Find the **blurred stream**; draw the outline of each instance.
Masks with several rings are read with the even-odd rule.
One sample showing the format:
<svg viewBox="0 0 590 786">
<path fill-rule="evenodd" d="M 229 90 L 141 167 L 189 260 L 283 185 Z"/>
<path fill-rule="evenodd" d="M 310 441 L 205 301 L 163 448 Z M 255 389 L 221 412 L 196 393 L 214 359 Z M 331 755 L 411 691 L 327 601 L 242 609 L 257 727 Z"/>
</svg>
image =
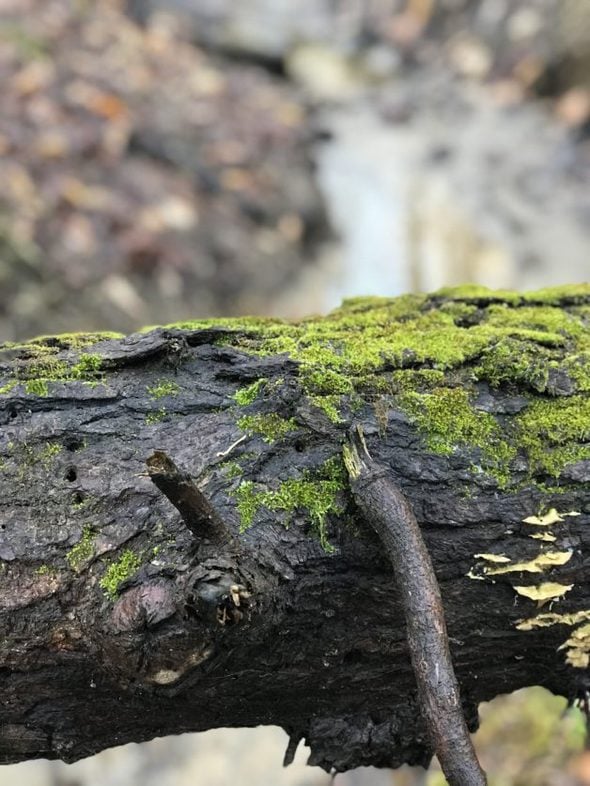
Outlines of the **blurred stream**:
<svg viewBox="0 0 590 786">
<path fill-rule="evenodd" d="M 342 242 L 340 273 L 326 283 L 326 309 L 337 307 L 344 298 L 362 294 L 392 296 L 412 289 L 412 277 L 408 244 L 408 216 L 409 152 L 413 147 L 412 139 L 404 131 L 394 134 L 371 110 L 350 110 L 328 115 L 324 121 L 333 134 L 333 141 L 321 145 L 317 153 L 318 179 L 332 223 Z"/>
</svg>

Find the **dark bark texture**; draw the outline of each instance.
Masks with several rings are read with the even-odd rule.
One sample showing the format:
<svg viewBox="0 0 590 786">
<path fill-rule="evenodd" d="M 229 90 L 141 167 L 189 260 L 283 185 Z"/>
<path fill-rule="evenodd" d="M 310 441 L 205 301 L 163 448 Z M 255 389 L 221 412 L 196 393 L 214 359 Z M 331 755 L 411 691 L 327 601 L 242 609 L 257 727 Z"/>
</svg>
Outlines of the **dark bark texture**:
<svg viewBox="0 0 590 786">
<path fill-rule="evenodd" d="M 589 642 L 584 626 L 590 619 L 590 455 L 585 454 L 590 428 L 586 413 L 590 289 L 563 289 L 526 296 L 469 289 L 389 301 L 355 302 L 334 315 L 295 327 L 254 321 L 176 326 L 124 337 L 56 337 L 0 348 L 0 763 L 43 757 L 73 761 L 119 743 L 224 726 L 280 725 L 311 747 L 311 763 L 339 771 L 363 765 L 427 764 L 432 754 L 409 655 L 401 598 L 379 538 L 358 513 L 341 463 L 342 448 L 352 421 L 361 423 L 371 456 L 390 471 L 416 515 L 440 585 L 451 651 L 469 729 L 476 729 L 478 702 L 534 683 L 566 696 L 586 689 Z M 360 334 L 373 341 L 378 324 L 380 344 L 369 371 L 347 355 Z M 462 410 L 438 412 L 459 393 L 467 395 L 473 423 Z M 431 346 L 446 331 L 453 351 Z M 536 451 L 535 434 L 547 442 L 547 457 Z M 440 421 L 451 414 L 446 442 Z M 508 349 L 517 357 L 508 369 Z M 491 458 L 492 443 L 503 448 Z"/>
</svg>

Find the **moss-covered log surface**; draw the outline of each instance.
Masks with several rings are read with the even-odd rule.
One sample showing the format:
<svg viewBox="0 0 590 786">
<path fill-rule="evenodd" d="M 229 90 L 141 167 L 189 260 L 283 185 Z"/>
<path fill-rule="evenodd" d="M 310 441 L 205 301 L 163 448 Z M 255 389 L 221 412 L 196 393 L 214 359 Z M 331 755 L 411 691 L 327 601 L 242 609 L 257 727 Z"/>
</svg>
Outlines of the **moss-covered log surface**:
<svg viewBox="0 0 590 786">
<path fill-rule="evenodd" d="M 342 446 L 352 421 L 362 424 L 371 455 L 391 467 L 419 522 L 441 586 L 454 662 L 470 727 L 476 726 L 477 702 L 534 683 L 568 696 L 587 688 L 590 643 L 590 285 L 521 294 L 470 287 L 391 299 L 355 299 L 327 317 L 294 323 L 257 319 L 194 322 L 151 329 L 126 337 L 103 334 L 48 337 L 0 348 L 0 761 L 11 762 L 34 757 L 76 759 L 124 742 L 210 727 L 279 724 L 312 747 L 312 763 L 342 769 L 367 764 L 386 766 L 428 761 L 430 751 L 416 698 L 399 599 L 381 544 L 356 513 L 342 461 Z M 191 479 L 211 514 L 202 538 L 196 537 L 155 481 L 156 466 L 163 455 Z M 230 534 L 221 545 L 212 534 L 220 521 Z"/>
</svg>

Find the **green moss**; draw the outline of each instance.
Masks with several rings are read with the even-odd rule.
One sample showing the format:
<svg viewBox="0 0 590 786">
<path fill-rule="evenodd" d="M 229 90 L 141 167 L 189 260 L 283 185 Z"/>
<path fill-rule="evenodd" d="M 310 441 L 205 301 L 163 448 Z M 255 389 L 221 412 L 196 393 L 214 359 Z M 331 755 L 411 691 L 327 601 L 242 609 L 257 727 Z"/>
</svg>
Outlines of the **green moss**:
<svg viewBox="0 0 590 786">
<path fill-rule="evenodd" d="M 423 294 L 406 294 L 398 297 L 360 296 L 345 299 L 340 307 L 333 311 L 332 315 L 338 318 L 345 316 L 363 315 L 368 316 L 376 310 L 386 309 L 391 317 L 397 320 L 402 320 L 413 316 L 427 304 L 428 296 Z"/>
<path fill-rule="evenodd" d="M 53 442 L 46 445 L 39 453 L 39 461 L 46 465 L 50 464 L 55 457 L 61 453 L 63 448 L 60 443 Z"/>
<path fill-rule="evenodd" d="M 205 330 L 212 330 L 243 331 L 263 329 L 270 324 L 276 324 L 278 320 L 272 318 L 262 317 L 241 317 L 237 318 L 216 318 L 178 321 L 164 326 L 167 329 L 173 329 L 194 331 Z M 139 332 L 141 333 L 150 331 L 161 326 L 145 326 Z"/>
<path fill-rule="evenodd" d="M 95 535 L 90 527 L 85 527 L 80 540 L 74 547 L 67 552 L 66 559 L 71 569 L 78 574 L 94 556 L 94 549 Z"/>
<path fill-rule="evenodd" d="M 512 388 L 520 394 L 551 394 L 557 397 L 540 406 L 559 415 L 564 407 L 557 395 L 573 389 L 578 396 L 590 390 L 590 286 L 562 287 L 528 293 L 489 289 L 475 285 L 444 289 L 432 295 L 410 295 L 399 298 L 353 298 L 324 318 L 312 318 L 293 323 L 269 320 L 210 320 L 190 326 L 199 329 L 221 329 L 217 341 L 258 356 L 286 354 L 297 363 L 302 389 L 311 404 L 321 408 L 334 423 L 347 422 L 356 403 L 373 403 L 383 396 L 395 396 L 390 405 L 403 408 L 418 428 L 430 450 L 448 456 L 457 449 L 473 448 L 473 472 L 486 471 L 503 486 L 509 482 L 511 461 L 519 453 L 530 460 L 532 478 L 543 484 L 542 474 L 556 475 L 570 462 L 586 455 L 586 448 L 572 435 L 553 444 L 545 457 L 540 446 L 542 429 L 530 426 L 541 411 L 534 408 L 521 416 L 499 417 L 479 410 L 473 404 L 485 385 Z M 263 433 L 271 440 L 278 436 L 272 427 L 285 421 L 267 424 L 247 419 L 239 424 L 251 432 Z M 570 413 L 579 408 L 579 399 L 570 405 Z M 249 389 L 243 401 L 251 403 Z"/>
<path fill-rule="evenodd" d="M 169 396 L 174 396 L 178 394 L 180 390 L 180 388 L 178 384 L 171 380 L 161 379 L 155 385 L 147 387 L 147 391 L 152 399 L 157 400 Z"/>
<path fill-rule="evenodd" d="M 496 434 L 497 426 L 493 417 L 485 413 L 478 413 L 473 409 L 467 392 L 460 388 L 439 388 L 430 393 L 406 392 L 398 398 L 398 403 L 416 424 L 421 432 L 425 434 L 428 447 L 434 452 L 446 455 L 452 454 L 457 447 L 466 445 L 474 445 L 482 449 L 491 436 Z"/>
<path fill-rule="evenodd" d="M 52 570 L 48 565 L 44 564 L 44 565 L 39 566 L 35 571 L 36 574 L 40 576 L 51 574 Z"/>
<path fill-rule="evenodd" d="M 42 335 L 23 342 L 6 342 L 0 345 L 0 351 L 4 352 L 9 351 L 22 357 L 38 358 L 57 354 L 60 350 L 82 350 L 102 341 L 124 338 L 123 334 L 111 332 L 97 332 L 95 333 L 71 333 L 52 335 Z"/>
<path fill-rule="evenodd" d="M 579 318 L 560 308 L 548 305 L 544 306 L 522 306 L 518 308 L 512 308 L 504 304 L 491 304 L 486 311 L 486 323 L 503 328 L 512 327 L 544 332 L 550 335 L 552 340 L 559 342 L 568 336 L 575 337 L 579 336 L 584 332 L 584 328 Z"/>
<path fill-rule="evenodd" d="M 69 379 L 78 380 L 91 380 L 96 379 L 100 372 L 102 367 L 102 358 L 95 354 L 81 353 L 77 363 L 70 368 L 66 375 Z"/>
<path fill-rule="evenodd" d="M 247 415 L 240 418 L 237 422 L 238 427 L 249 434 L 260 435 L 264 441 L 270 443 L 282 438 L 287 434 L 297 428 L 295 420 L 291 418 L 287 419 L 282 417 L 275 413 L 261 414 Z"/>
<path fill-rule="evenodd" d="M 425 390 L 429 390 L 444 385 L 445 379 L 445 374 L 441 371 L 426 369 L 409 369 L 395 371 L 391 373 L 389 389 L 391 393 L 395 393 L 413 391 L 419 392 Z"/>
<path fill-rule="evenodd" d="M 17 381 L 13 380 L 0 387 L 0 395 L 4 395 L 8 394 L 18 385 Z"/>
<path fill-rule="evenodd" d="M 30 469 L 41 466 L 47 470 L 52 466 L 54 460 L 61 452 L 63 448 L 61 444 L 57 442 L 49 442 L 43 446 L 39 445 L 32 446 L 24 442 L 18 443 L 10 442 L 7 446 L 18 469 L 17 478 L 23 480 L 30 476 Z"/>
<path fill-rule="evenodd" d="M 39 446 L 31 447 L 25 443 L 15 446 L 15 454 L 20 454 L 21 463 L 29 466 L 33 466 L 37 464 L 42 464 L 47 467 L 52 463 L 54 458 L 62 452 L 62 444 L 53 442 L 48 442 L 44 447 Z"/>
<path fill-rule="evenodd" d="M 563 303 L 573 304 L 587 302 L 590 297 L 590 284 L 584 283 L 576 285 L 566 285 L 551 287 L 529 292 L 520 293 L 510 290 L 493 290 L 477 284 L 469 284 L 452 287 L 445 287 L 437 291 L 434 295 L 454 300 L 483 302 L 485 303 L 499 301 L 515 305 L 522 303 L 535 303 L 551 305 L 557 305 Z"/>
<path fill-rule="evenodd" d="M 590 391 L 590 352 L 586 351 L 566 357 L 561 363 L 555 360 L 555 366 L 562 369 L 573 382 L 577 393 Z"/>
<path fill-rule="evenodd" d="M 24 384 L 24 389 L 27 394 L 42 397 L 48 396 L 49 391 L 49 383 L 77 381 L 92 382 L 99 378 L 102 364 L 102 359 L 97 355 L 82 352 L 78 357 L 76 363 L 71 364 L 55 356 L 56 348 L 42 345 L 37 346 L 30 343 L 26 345 L 19 345 L 18 350 L 24 353 L 24 358 L 20 356 L 16 366 L 13 380 L 3 387 L 3 392 L 9 392 L 20 383 Z M 5 351 L 9 345 L 5 345 L 1 348 Z"/>
<path fill-rule="evenodd" d="M 547 386 L 551 353 L 544 348 L 520 339 L 506 337 L 491 345 L 482 352 L 480 361 L 474 368 L 473 373 L 474 379 L 488 382 L 493 387 L 504 385 L 526 386 L 543 393 Z"/>
<path fill-rule="evenodd" d="M 67 333 L 55 335 L 47 335 L 39 336 L 27 342 L 28 346 L 42 346 L 57 347 L 68 349 L 81 349 L 103 341 L 124 338 L 124 334 L 108 331 L 103 332 L 83 333 Z"/>
<path fill-rule="evenodd" d="M 68 375 L 69 369 L 68 364 L 53 356 L 39 356 L 37 359 L 31 360 L 17 367 L 17 376 L 19 380 L 26 381 L 34 381 L 41 380 L 46 382 L 51 381 L 60 381 Z"/>
<path fill-rule="evenodd" d="M 237 391 L 233 397 L 237 404 L 241 406 L 246 406 L 254 402 L 262 389 L 267 383 L 267 378 L 260 378 L 251 384 Z"/>
<path fill-rule="evenodd" d="M 590 398 L 579 395 L 575 395 L 570 398 L 553 401 L 549 399 L 540 399 L 532 401 L 524 412 L 516 418 L 520 443 L 527 453 L 533 471 L 542 472 L 557 478 L 568 464 L 590 458 L 590 444 L 584 444 L 590 438 Z"/>
<path fill-rule="evenodd" d="M 240 531 L 245 531 L 252 525 L 259 510 L 264 507 L 271 511 L 291 514 L 298 510 L 305 511 L 309 517 L 312 530 L 319 539 L 322 546 L 327 552 L 333 552 L 333 547 L 327 539 L 327 516 L 331 514 L 338 515 L 343 512 L 344 506 L 341 497 L 343 491 L 347 486 L 343 464 L 339 457 L 334 457 L 315 471 L 305 471 L 299 479 L 289 479 L 281 483 L 277 489 L 267 489 L 250 481 L 242 481 L 236 492 L 238 509 L 241 519 Z M 288 526 L 289 516 L 283 522 Z"/>
<path fill-rule="evenodd" d="M 486 303 L 496 301 L 509 303 L 515 306 L 522 298 L 520 293 L 510 290 L 493 290 L 481 285 L 475 284 L 464 284 L 464 285 L 449 287 L 443 287 L 433 294 L 441 298 L 469 302 L 473 301 Z"/>
<path fill-rule="evenodd" d="M 226 479 L 234 479 L 241 476 L 243 473 L 243 467 L 236 461 L 228 461 L 221 465 L 225 474 Z"/>
<path fill-rule="evenodd" d="M 469 393 L 461 388 L 439 388 L 430 393 L 407 392 L 399 397 L 398 402 L 400 406 L 416 424 L 420 432 L 424 434 L 427 447 L 436 454 L 451 455 L 458 447 L 469 447 L 477 449 L 481 455 L 484 469 L 496 479 L 501 487 L 507 483 L 509 475 L 509 463 L 516 454 L 516 449 L 506 440 L 498 423 L 492 415 L 475 409 L 470 400 Z"/>
<path fill-rule="evenodd" d="M 532 399 L 524 411 L 516 416 L 506 430 L 493 415 L 475 410 L 465 389 L 440 389 L 428 393 L 409 392 L 399 397 L 398 403 L 416 424 L 430 450 L 443 455 L 449 455 L 458 447 L 469 447 L 479 450 L 482 460 L 482 468 L 495 478 L 501 487 L 505 487 L 510 478 L 510 463 L 519 451 L 528 459 L 530 477 L 543 474 L 558 477 L 567 465 L 590 457 L 590 444 L 584 444 L 590 439 L 590 399 L 580 395 L 559 399 Z"/>
<path fill-rule="evenodd" d="M 48 395 L 49 390 L 47 381 L 44 379 L 30 379 L 25 384 L 25 392 L 30 395 L 35 395 L 40 397 L 44 397 Z"/>
<path fill-rule="evenodd" d="M 586 455 L 586 448 L 571 431 L 552 439 L 540 422 L 552 415 L 554 433 L 561 433 L 556 425 L 585 408 L 581 397 L 590 390 L 590 285 L 554 288 L 528 293 L 494 291 L 475 285 L 445 289 L 431 295 L 409 295 L 398 298 L 353 298 L 327 316 L 293 322 L 258 318 L 190 321 L 168 327 L 207 332 L 207 340 L 256 356 L 284 354 L 297 365 L 301 390 L 311 405 L 319 407 L 335 423 L 347 423 L 357 408 L 386 399 L 388 408 L 403 407 L 416 425 L 429 449 L 447 456 L 458 448 L 473 450 L 473 471 L 490 473 L 502 484 L 506 484 L 512 459 L 518 454 L 531 462 L 530 480 L 541 486 L 570 463 Z M 75 377 L 71 362 L 55 356 L 51 340 L 47 339 L 37 356 L 31 343 L 18 351 L 19 381 L 32 383 L 30 389 L 45 393 L 44 382 Z M 296 427 L 295 421 L 272 412 L 241 417 L 239 426 L 270 441 L 281 438 Z M 516 409 L 526 395 L 530 400 L 529 408 L 517 415 L 507 412 L 496 415 L 480 411 L 474 403 L 489 387 L 502 388 L 521 397 L 510 405 Z M 265 406 L 272 403 L 272 384 L 258 380 L 234 394 L 235 404 L 248 407 L 260 399 L 265 383 Z M 80 375 L 97 375 L 101 369 L 85 359 Z M 166 413 L 162 410 L 148 415 L 148 422 L 158 422 Z M 545 457 L 540 446 L 544 438 L 550 444 Z M 15 384 L 15 379 L 2 379 L 2 383 Z"/>
<path fill-rule="evenodd" d="M 309 399 L 312 404 L 322 410 L 329 420 L 336 424 L 343 422 L 343 419 L 340 412 L 341 395 L 325 395 L 321 396 L 317 395 L 310 395 Z"/>
<path fill-rule="evenodd" d="M 117 561 L 109 565 L 104 575 L 100 581 L 100 586 L 111 599 L 115 599 L 118 594 L 119 588 L 123 582 L 129 578 L 138 571 L 141 564 L 139 556 L 127 548 L 121 555 Z"/>
<path fill-rule="evenodd" d="M 168 414 L 166 408 L 161 408 L 155 411 L 147 413 L 145 417 L 145 423 L 148 425 L 153 425 L 160 422 L 165 419 Z"/>
<path fill-rule="evenodd" d="M 424 365 L 422 371 L 437 371 L 445 373 L 462 367 L 502 344 L 495 354 L 505 355 L 502 374 L 496 371 L 493 357 L 478 366 L 480 377 L 496 384 L 508 379 L 512 370 L 513 350 L 526 346 L 528 356 L 542 348 L 559 349 L 570 339 L 579 340 L 588 333 L 580 317 L 550 306 L 533 308 L 524 304 L 519 293 L 491 293 L 486 290 L 469 288 L 466 296 L 462 289 L 445 294 L 456 299 L 440 308 L 438 296 L 407 296 L 395 299 L 354 299 L 323 319 L 309 319 L 298 323 L 266 322 L 263 328 L 253 326 L 238 335 L 227 334 L 219 341 L 260 356 L 286 353 L 297 362 L 304 391 L 316 406 L 321 396 L 329 397 L 324 408 L 333 419 L 344 416 L 336 396 L 358 393 L 365 398 L 373 393 L 386 391 L 382 372 Z M 459 301 L 461 297 L 488 301 L 488 309 L 480 314 L 474 304 Z M 518 355 L 519 366 L 514 371 L 514 382 L 520 382 L 523 375 L 522 358 Z M 538 385 L 533 374 L 528 374 L 533 384 Z M 510 307 L 500 302 L 503 297 L 509 301 Z"/>
<path fill-rule="evenodd" d="M 304 387 L 307 393 L 314 396 L 331 395 L 343 395 L 350 394 L 355 390 L 352 381 L 344 375 L 328 368 L 323 371 L 311 368 L 305 376 Z"/>
<path fill-rule="evenodd" d="M 238 502 L 237 507 L 240 517 L 240 532 L 244 532 L 254 523 L 254 519 L 259 509 L 263 505 L 262 496 L 264 493 L 258 485 L 251 481 L 245 480 L 239 486 L 236 493 Z"/>
<path fill-rule="evenodd" d="M 450 315 L 455 323 L 469 323 L 470 321 L 477 322 L 476 316 L 478 312 L 478 308 L 477 305 L 468 303 L 463 301 L 451 300 L 450 302 L 442 303 L 440 307 L 440 312 Z"/>
<path fill-rule="evenodd" d="M 522 297 L 524 301 L 528 302 L 548 304 L 553 304 L 553 305 L 566 303 L 570 304 L 587 303 L 590 298 L 590 283 L 584 283 L 575 285 L 565 285 L 550 287 L 530 292 L 523 293 Z"/>
</svg>

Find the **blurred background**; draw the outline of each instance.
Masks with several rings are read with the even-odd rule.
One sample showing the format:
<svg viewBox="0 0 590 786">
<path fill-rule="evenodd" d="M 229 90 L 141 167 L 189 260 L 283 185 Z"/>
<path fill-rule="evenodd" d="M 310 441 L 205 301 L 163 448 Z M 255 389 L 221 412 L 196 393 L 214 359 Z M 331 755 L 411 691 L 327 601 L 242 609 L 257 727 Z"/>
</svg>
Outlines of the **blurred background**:
<svg viewBox="0 0 590 786">
<path fill-rule="evenodd" d="M 494 287 L 533 288 L 590 279 L 590 0 L 31 0 L 0 0 L 0 342 L 46 333 L 96 329 L 132 331 L 140 326 L 189 318 L 250 313 L 293 317 L 334 308 L 345 295 L 391 295 L 470 281 Z M 168 786 L 326 786 L 331 776 L 306 766 L 303 747 L 290 769 L 280 769 L 287 736 L 279 729 L 216 730 L 115 749 L 72 766 L 37 761 L 0 769 L 0 786 L 111 786 L 141 784 Z M 590 785 L 590 757 L 584 751 L 584 724 L 579 714 L 540 689 L 529 689 L 482 706 L 483 725 L 475 740 L 492 786 Z M 435 763 L 430 772 L 362 770 L 334 777 L 335 786 L 443 786 Z"/>
</svg>

